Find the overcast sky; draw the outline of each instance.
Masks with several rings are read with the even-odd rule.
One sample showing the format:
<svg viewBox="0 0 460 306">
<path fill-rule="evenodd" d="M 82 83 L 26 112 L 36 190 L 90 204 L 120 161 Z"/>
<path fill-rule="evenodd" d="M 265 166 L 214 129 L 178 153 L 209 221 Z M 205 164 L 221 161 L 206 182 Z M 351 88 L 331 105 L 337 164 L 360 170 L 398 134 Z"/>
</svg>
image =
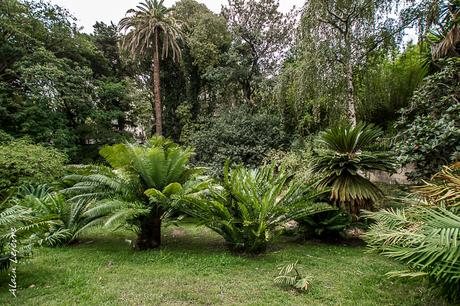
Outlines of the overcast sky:
<svg viewBox="0 0 460 306">
<path fill-rule="evenodd" d="M 78 24 L 84 27 L 84 32 L 92 32 L 92 27 L 96 21 L 103 21 L 109 24 L 111 20 L 116 24 L 124 15 L 127 10 L 136 6 L 141 1 L 137 0 L 50 0 L 50 2 L 56 4 L 69 10 L 71 14 L 75 16 L 78 20 Z M 222 5 L 227 3 L 227 0 L 196 0 L 199 2 L 206 4 L 207 7 L 217 13 L 219 13 Z M 298 8 L 302 6 L 305 0 L 280 0 L 280 9 L 285 12 L 290 10 L 294 5 Z M 169 7 L 177 1 L 174 0 L 165 0 L 165 5 Z"/>
</svg>

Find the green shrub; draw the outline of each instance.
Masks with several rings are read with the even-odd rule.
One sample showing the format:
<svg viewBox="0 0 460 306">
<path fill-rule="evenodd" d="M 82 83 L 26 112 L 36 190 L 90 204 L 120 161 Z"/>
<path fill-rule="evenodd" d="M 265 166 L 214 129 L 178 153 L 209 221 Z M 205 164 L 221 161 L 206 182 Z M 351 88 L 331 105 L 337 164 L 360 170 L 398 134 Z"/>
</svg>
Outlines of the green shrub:
<svg viewBox="0 0 460 306">
<path fill-rule="evenodd" d="M 383 196 L 383 192 L 378 187 L 362 175 L 367 171 L 372 171 L 377 170 L 391 172 L 395 171 L 396 165 L 391 153 L 384 151 L 374 151 L 369 148 L 375 144 L 383 134 L 382 130 L 372 125 L 368 125 L 361 123 L 354 127 L 338 127 L 330 129 L 319 135 L 318 142 L 319 148 L 315 150 L 313 158 L 313 170 L 324 177 L 319 182 L 319 187 L 331 187 L 331 193 L 330 200 L 343 209 L 351 214 L 359 214 L 360 209 L 373 209 L 373 203 Z"/>
<path fill-rule="evenodd" d="M 300 219 L 310 215 L 331 209 L 330 205 L 318 202 L 319 196 L 325 192 L 316 190 L 312 185 L 307 185 L 302 182 L 290 181 L 291 175 L 282 169 L 278 171 L 274 165 L 262 167 L 254 170 L 250 170 L 240 165 L 230 171 L 228 161 L 224 169 L 223 185 L 210 187 L 210 190 L 204 193 L 184 197 L 180 207 L 182 211 L 196 218 L 203 224 L 223 237 L 230 248 L 235 251 L 256 254 L 266 250 L 268 243 L 272 241 L 276 234 L 281 232 L 281 226 L 288 221 Z"/>
<path fill-rule="evenodd" d="M 269 151 L 273 149 L 279 149 L 285 146 L 289 142 L 283 130 L 281 119 L 277 116 L 268 112 L 255 112 L 249 107 L 244 105 L 223 110 L 216 116 L 204 120 L 200 123 L 184 127 L 181 139 L 182 142 L 195 148 L 197 153 L 194 159 L 199 165 L 209 167 L 213 174 L 222 174 L 222 166 L 229 157 L 233 162 L 255 167 L 259 165 Z"/>
<path fill-rule="evenodd" d="M 0 145 L 9 143 L 11 141 L 14 139 L 12 136 L 2 130 L 0 130 Z"/>
<path fill-rule="evenodd" d="M 460 160 L 460 89 L 459 64 L 450 63 L 439 72 L 426 78 L 421 87 L 415 92 L 409 107 L 401 111 L 401 116 L 395 128 L 401 133 L 397 134 L 395 147 L 403 164 L 408 164 L 412 163 L 416 166 L 416 170 L 408 174 L 410 179 L 417 181 L 428 178 L 435 173 L 441 170 L 442 166 Z"/>
<path fill-rule="evenodd" d="M 300 149 L 292 149 L 288 151 L 278 150 L 272 150 L 267 153 L 263 161 L 264 165 L 265 164 L 275 163 L 279 167 L 283 166 L 288 172 L 293 174 L 296 179 L 304 181 L 311 181 L 317 179 L 316 175 L 313 172 L 311 166 L 312 154 L 311 150 L 307 147 L 303 147 Z"/>
<path fill-rule="evenodd" d="M 42 145 L 33 144 L 25 140 L 15 140 L 4 144 L 0 144 L 0 192 L 5 191 L 11 188 L 20 186 L 24 184 L 38 184 L 51 183 L 61 177 L 65 174 L 65 164 L 67 160 L 66 155 L 51 147 L 46 147 Z"/>
</svg>

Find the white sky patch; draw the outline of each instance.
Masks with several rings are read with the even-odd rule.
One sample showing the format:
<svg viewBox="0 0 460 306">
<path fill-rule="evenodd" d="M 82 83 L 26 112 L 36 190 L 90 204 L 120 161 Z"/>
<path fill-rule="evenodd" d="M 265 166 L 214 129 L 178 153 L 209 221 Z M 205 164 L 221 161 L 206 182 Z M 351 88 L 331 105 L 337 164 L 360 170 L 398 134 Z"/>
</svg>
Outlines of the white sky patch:
<svg viewBox="0 0 460 306">
<path fill-rule="evenodd" d="M 91 33 L 93 29 L 93 25 L 98 21 L 102 21 L 108 24 L 112 21 L 117 24 L 120 19 L 123 18 L 127 10 L 131 8 L 135 8 L 140 1 L 138 0 L 50 0 L 51 3 L 56 4 L 66 9 L 77 18 L 77 24 L 83 27 L 83 31 L 87 33 Z M 220 13 L 222 5 L 227 5 L 227 0 L 197 0 L 198 2 L 203 3 L 210 9 L 216 13 Z M 280 0 L 280 10 L 287 13 L 294 5 L 298 8 L 302 7 L 305 1 L 306 0 Z M 165 0 L 164 4 L 168 7 L 172 6 L 177 1 L 173 0 Z"/>
</svg>

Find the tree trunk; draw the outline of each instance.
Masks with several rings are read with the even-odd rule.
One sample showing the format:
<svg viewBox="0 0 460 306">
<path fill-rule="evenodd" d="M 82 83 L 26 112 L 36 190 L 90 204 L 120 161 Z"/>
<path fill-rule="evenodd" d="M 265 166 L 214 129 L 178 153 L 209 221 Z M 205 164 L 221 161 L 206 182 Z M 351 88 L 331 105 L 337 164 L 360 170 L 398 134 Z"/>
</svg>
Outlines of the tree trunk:
<svg viewBox="0 0 460 306">
<path fill-rule="evenodd" d="M 161 215 L 155 210 L 157 209 L 152 209 L 149 215 L 145 216 L 140 219 L 140 232 L 136 244 L 136 248 L 140 250 L 147 250 L 157 248 L 161 245 Z"/>
<path fill-rule="evenodd" d="M 349 59 L 347 65 L 346 70 L 347 70 L 346 74 L 347 78 L 347 114 L 352 126 L 352 127 L 356 127 L 357 123 L 356 112 L 355 95 L 355 91 L 353 81 L 353 75 L 354 73 L 352 64 L 351 59 Z"/>
<path fill-rule="evenodd" d="M 153 75 L 152 80 L 152 84 L 154 96 L 155 121 L 155 134 L 160 136 L 163 135 L 162 126 L 162 110 L 161 99 L 160 76 L 160 71 L 159 48 L 159 34 L 156 30 L 155 35 L 153 62 L 152 73 Z"/>
</svg>

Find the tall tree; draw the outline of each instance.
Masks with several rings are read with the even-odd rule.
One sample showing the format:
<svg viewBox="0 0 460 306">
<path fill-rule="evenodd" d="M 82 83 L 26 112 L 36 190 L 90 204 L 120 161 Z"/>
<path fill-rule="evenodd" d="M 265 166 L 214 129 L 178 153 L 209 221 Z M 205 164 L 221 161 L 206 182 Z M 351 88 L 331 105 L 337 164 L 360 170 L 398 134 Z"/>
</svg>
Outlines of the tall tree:
<svg viewBox="0 0 460 306">
<path fill-rule="evenodd" d="M 152 80 L 152 89 L 154 101 L 151 106 L 155 111 L 155 119 L 156 135 L 163 135 L 162 124 L 162 113 L 160 75 L 160 52 L 163 59 L 171 53 L 173 61 L 178 61 L 181 56 L 181 49 L 178 41 L 183 40 L 184 36 L 180 27 L 180 23 L 176 20 L 172 14 L 172 9 L 166 8 L 163 4 L 164 0 L 146 0 L 139 4 L 136 9 L 127 10 L 126 17 L 121 20 L 119 24 L 120 30 L 127 32 L 122 41 L 122 48 L 126 50 L 134 59 L 141 57 L 152 56 L 152 64 L 151 68 Z"/>
<path fill-rule="evenodd" d="M 324 67 L 322 72 L 331 73 L 333 79 L 341 79 L 346 93 L 345 97 L 346 103 L 347 116 L 352 125 L 356 126 L 356 100 L 355 79 L 358 72 L 365 65 L 368 58 L 375 52 L 386 48 L 390 45 L 394 45 L 395 39 L 414 20 L 410 18 L 405 18 L 398 20 L 390 17 L 401 11 L 407 13 L 406 9 L 397 6 L 398 1 L 390 0 L 310 0 L 305 4 L 302 20 L 302 40 L 304 44 L 304 52 L 309 53 L 308 59 L 315 61 L 318 57 L 326 58 L 325 63 L 330 67 Z"/>
<path fill-rule="evenodd" d="M 264 76 L 271 76 L 277 71 L 287 51 L 292 39 L 296 21 L 295 10 L 285 14 L 279 11 L 279 0 L 229 0 L 229 6 L 223 8 L 223 13 L 227 20 L 229 29 L 233 37 L 232 52 L 236 68 L 234 74 L 241 86 L 245 97 L 250 102 L 257 87 L 258 81 Z"/>
</svg>

